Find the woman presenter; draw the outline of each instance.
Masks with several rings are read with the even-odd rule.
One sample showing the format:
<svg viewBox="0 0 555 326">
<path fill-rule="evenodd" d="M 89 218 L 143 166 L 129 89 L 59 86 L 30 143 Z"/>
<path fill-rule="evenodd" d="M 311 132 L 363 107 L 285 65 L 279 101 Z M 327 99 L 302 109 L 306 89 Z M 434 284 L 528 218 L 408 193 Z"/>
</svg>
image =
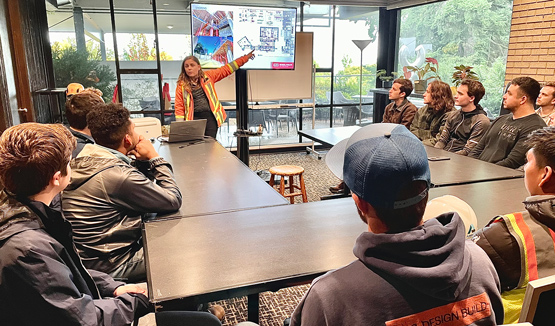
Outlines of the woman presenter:
<svg viewBox="0 0 555 326">
<path fill-rule="evenodd" d="M 177 121 L 203 119 L 207 119 L 207 123 L 205 135 L 215 138 L 219 127 L 226 120 L 226 114 L 224 109 L 219 100 L 215 91 L 215 83 L 230 75 L 242 66 L 250 59 L 254 57 L 253 50 L 251 52 L 219 68 L 204 72 L 201 68 L 199 60 L 194 56 L 187 56 L 183 62 L 177 84 L 175 99 L 175 113 Z"/>
</svg>

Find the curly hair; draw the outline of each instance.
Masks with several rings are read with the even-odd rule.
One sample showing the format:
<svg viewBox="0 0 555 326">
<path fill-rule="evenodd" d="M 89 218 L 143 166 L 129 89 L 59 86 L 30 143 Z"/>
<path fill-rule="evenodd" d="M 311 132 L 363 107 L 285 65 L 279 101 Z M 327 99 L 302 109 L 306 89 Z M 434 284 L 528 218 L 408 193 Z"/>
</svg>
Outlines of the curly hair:
<svg viewBox="0 0 555 326">
<path fill-rule="evenodd" d="M 525 144 L 531 148 L 533 152 L 538 166 L 541 167 L 550 166 L 555 169 L 555 126 L 551 126 L 538 129 L 529 134 L 529 135 L 525 141 Z"/>
<path fill-rule="evenodd" d="M 28 197 L 39 193 L 47 187 L 54 174 L 60 171 L 63 177 L 68 173 L 67 167 L 72 153 L 76 146 L 76 141 L 68 129 L 60 124 L 25 123 L 11 127 L 4 131 L 0 139 L 0 182 L 7 191 L 18 196 Z"/>
<path fill-rule="evenodd" d="M 192 55 L 185 57 L 181 65 L 181 72 L 178 78 L 178 85 L 180 83 L 179 82 L 183 82 L 185 86 L 185 89 L 191 91 L 192 87 L 191 86 L 191 79 L 187 74 L 184 65 L 187 60 L 192 60 L 198 64 L 200 67 L 200 62 L 198 58 Z M 204 78 L 204 73 L 202 69 L 203 68 L 201 68 L 198 75 L 200 78 Z"/>
<path fill-rule="evenodd" d="M 125 136 L 130 130 L 131 123 L 130 118 L 130 114 L 127 108 L 120 104 L 110 103 L 110 104 L 94 107 L 87 115 L 87 124 L 96 143 L 103 146 L 113 149 L 117 149 Z"/>
<path fill-rule="evenodd" d="M 454 110 L 454 101 L 452 93 L 450 86 L 446 82 L 435 80 L 429 84 L 430 90 L 431 99 L 430 106 L 437 112 L 448 112 Z"/>
<path fill-rule="evenodd" d="M 67 99 L 65 106 L 66 108 L 66 115 L 69 125 L 73 128 L 79 130 L 84 130 L 87 126 L 87 122 L 86 117 L 90 110 L 94 107 L 98 105 L 103 105 L 104 101 L 102 98 L 102 93 L 97 93 L 96 90 L 88 88 L 81 92 L 74 95 Z"/>
</svg>

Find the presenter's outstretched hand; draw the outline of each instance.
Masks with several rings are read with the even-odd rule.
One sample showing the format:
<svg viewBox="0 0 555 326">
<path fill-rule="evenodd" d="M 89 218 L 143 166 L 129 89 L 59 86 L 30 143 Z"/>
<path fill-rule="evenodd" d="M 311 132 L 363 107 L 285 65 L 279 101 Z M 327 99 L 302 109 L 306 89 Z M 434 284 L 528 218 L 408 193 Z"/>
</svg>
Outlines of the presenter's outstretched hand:
<svg viewBox="0 0 555 326">
<path fill-rule="evenodd" d="M 149 160 L 151 159 L 159 156 L 151 142 L 147 139 L 143 137 L 145 136 L 140 135 L 139 137 L 139 141 L 136 145 L 134 149 L 129 152 L 129 154 L 133 154 L 136 158 L 138 160 Z"/>
<path fill-rule="evenodd" d="M 250 60 L 255 58 L 254 50 L 253 50 L 246 55 L 248 55 L 248 59 Z"/>
</svg>

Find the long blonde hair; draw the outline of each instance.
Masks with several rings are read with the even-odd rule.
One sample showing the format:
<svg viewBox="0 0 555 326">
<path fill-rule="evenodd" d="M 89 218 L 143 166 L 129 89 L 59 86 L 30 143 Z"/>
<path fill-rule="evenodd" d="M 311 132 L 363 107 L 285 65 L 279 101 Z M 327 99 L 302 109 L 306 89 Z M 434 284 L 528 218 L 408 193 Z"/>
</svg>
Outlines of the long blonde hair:
<svg viewBox="0 0 555 326">
<path fill-rule="evenodd" d="M 192 90 L 191 83 L 191 79 L 187 74 L 185 70 L 184 65 L 187 60 L 191 60 L 195 61 L 200 67 L 200 62 L 197 57 L 191 55 L 187 57 L 186 56 L 181 65 L 181 72 L 178 78 L 178 83 L 183 82 L 186 90 L 190 91 Z M 198 74 L 199 79 L 200 78 L 204 78 L 204 73 L 201 67 Z"/>
</svg>

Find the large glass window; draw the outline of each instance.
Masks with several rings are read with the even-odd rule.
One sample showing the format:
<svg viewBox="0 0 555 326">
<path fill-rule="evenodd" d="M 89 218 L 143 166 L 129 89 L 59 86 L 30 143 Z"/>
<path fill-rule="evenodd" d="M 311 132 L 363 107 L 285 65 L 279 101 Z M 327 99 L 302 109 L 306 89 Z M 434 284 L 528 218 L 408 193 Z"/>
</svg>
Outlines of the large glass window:
<svg viewBox="0 0 555 326">
<path fill-rule="evenodd" d="M 55 84 L 56 88 L 64 88 L 70 83 L 75 82 L 80 83 L 86 87 L 94 87 L 101 90 L 106 101 L 111 101 L 116 81 L 113 46 L 109 11 L 90 10 L 86 8 L 74 7 L 68 5 L 55 8 L 47 1 L 47 14 L 49 29 L 49 33 L 52 50 Z M 99 0 L 96 4 L 100 7 L 109 7 L 108 0 Z"/>
<path fill-rule="evenodd" d="M 457 65 L 471 66 L 473 71 L 477 73 L 486 90 L 486 95 L 479 103 L 494 116 L 498 114 L 502 100 L 513 0 L 450 0 L 402 10 L 399 44 L 398 71 L 402 72 L 404 66 L 421 66 L 425 64 L 425 58 L 430 57 L 436 59 L 438 63 L 438 74 L 442 80 L 452 85 L 452 77 Z"/>
</svg>

